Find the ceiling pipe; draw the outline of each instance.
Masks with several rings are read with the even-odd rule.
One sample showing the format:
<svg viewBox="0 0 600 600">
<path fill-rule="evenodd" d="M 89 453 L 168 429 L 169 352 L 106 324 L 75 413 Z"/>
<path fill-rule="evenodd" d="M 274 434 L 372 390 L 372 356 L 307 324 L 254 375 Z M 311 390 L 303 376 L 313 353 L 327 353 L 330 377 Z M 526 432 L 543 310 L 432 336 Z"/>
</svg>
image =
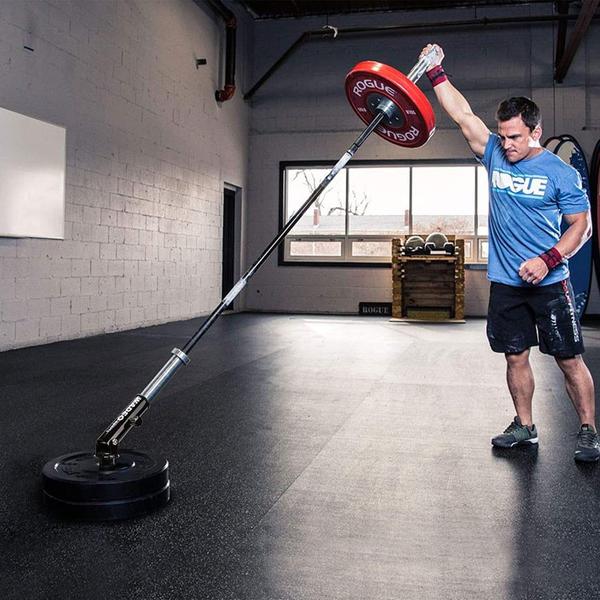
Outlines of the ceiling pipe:
<svg viewBox="0 0 600 600">
<path fill-rule="evenodd" d="M 557 83 L 562 83 L 568 71 L 570 65 L 585 35 L 594 16 L 600 0 L 583 0 L 577 20 L 567 46 L 564 50 L 559 61 L 557 61 L 554 78 Z"/>
<path fill-rule="evenodd" d="M 232 11 L 219 0 L 205 0 L 225 22 L 226 30 L 226 45 L 225 68 L 225 80 L 223 89 L 215 90 L 215 98 L 217 102 L 224 102 L 231 99 L 234 95 L 236 89 L 235 82 L 236 50 L 237 19 Z M 200 0 L 194 0 L 196 4 L 200 5 Z"/>
<path fill-rule="evenodd" d="M 555 69 L 557 68 L 563 56 L 566 43 L 567 25 L 567 20 L 561 20 L 558 25 L 557 32 L 555 56 Z M 556 9 L 559 15 L 567 15 L 569 11 L 569 4 L 568 0 L 559 0 L 556 5 Z"/>
<path fill-rule="evenodd" d="M 357 35 L 374 33 L 381 34 L 415 30 L 483 26 L 501 26 L 508 25 L 527 26 L 531 24 L 540 24 L 574 20 L 578 17 L 571 15 L 539 15 L 541 16 L 488 18 L 432 23 L 421 23 L 405 25 L 372 27 L 361 27 L 341 29 L 327 26 L 320 30 L 308 31 L 302 33 L 290 47 L 284 53 L 265 73 L 244 96 L 244 100 L 250 100 L 258 90 L 289 57 L 299 46 L 308 41 L 337 38 L 348 35 Z M 594 15 L 594 19 L 599 18 Z"/>
</svg>

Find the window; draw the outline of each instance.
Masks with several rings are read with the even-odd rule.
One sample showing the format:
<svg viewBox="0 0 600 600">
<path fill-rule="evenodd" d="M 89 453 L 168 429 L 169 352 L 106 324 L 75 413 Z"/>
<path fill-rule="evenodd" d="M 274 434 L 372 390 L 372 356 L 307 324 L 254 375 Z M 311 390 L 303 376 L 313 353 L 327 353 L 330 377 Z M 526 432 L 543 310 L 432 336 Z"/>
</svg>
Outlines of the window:
<svg viewBox="0 0 600 600">
<path fill-rule="evenodd" d="M 460 235 L 474 235 L 475 183 L 476 171 L 472 166 L 454 166 L 435 167 L 417 167 L 413 168 L 412 206 L 413 224 L 413 232 L 418 233 L 429 233 L 433 231 L 438 231 Z"/>
<path fill-rule="evenodd" d="M 484 168 L 473 162 L 430 161 L 418 163 L 375 163 L 355 161 L 340 172 L 306 211 L 286 237 L 281 257 L 283 263 L 377 263 L 386 265 L 391 262 L 391 238 L 414 233 L 424 235 L 438 231 L 465 239 L 465 258 L 467 262 L 487 262 L 487 231 L 488 197 L 487 176 Z M 287 223 L 330 172 L 331 166 L 290 163 L 282 163 L 282 212 Z"/>
</svg>

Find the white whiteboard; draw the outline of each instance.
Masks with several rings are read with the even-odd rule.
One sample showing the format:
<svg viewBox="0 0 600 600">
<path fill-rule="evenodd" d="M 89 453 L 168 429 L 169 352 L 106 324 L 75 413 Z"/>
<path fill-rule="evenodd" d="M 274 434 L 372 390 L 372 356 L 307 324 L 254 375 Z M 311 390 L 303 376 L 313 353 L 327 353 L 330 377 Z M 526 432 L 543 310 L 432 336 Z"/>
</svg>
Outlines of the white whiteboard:
<svg viewBox="0 0 600 600">
<path fill-rule="evenodd" d="M 0 107 L 0 237 L 26 237 L 64 239 L 65 185 L 66 155 L 66 128 L 47 123 Z"/>
</svg>

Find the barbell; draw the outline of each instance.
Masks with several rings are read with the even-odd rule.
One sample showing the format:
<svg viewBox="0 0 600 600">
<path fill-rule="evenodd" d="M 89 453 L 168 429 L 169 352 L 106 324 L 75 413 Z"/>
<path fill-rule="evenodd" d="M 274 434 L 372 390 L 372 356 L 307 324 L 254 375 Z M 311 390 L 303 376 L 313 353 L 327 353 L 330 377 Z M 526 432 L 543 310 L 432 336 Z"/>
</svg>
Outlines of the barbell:
<svg viewBox="0 0 600 600">
<path fill-rule="evenodd" d="M 346 76 L 346 94 L 352 107 L 367 126 L 302 205 L 294 214 L 249 269 L 222 300 L 182 348 L 174 348 L 168 360 L 147 385 L 121 412 L 98 437 L 94 451 L 67 453 L 47 462 L 42 470 L 42 488 L 45 505 L 64 516 L 90 520 L 114 520 L 138 516 L 166 504 L 170 498 L 169 464 L 165 458 L 131 450 L 120 450 L 119 445 L 132 428 L 141 424 L 141 418 L 164 387 L 181 367 L 188 364 L 190 351 L 220 315 L 235 299 L 244 288 L 248 281 L 285 237 L 373 131 L 389 142 L 411 148 L 424 145 L 435 132 L 435 119 L 432 107 L 415 83 L 430 66 L 435 56 L 435 48 L 420 59 L 407 76 L 384 64 L 372 61 L 359 62 Z"/>
</svg>

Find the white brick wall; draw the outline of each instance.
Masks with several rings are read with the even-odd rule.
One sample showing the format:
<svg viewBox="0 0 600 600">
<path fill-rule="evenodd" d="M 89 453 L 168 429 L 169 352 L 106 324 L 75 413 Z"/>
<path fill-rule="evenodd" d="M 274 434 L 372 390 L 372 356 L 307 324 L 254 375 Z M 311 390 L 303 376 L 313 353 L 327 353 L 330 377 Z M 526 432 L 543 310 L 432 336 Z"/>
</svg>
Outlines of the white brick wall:
<svg viewBox="0 0 600 600">
<path fill-rule="evenodd" d="M 245 188 L 247 153 L 248 111 L 238 91 L 234 99 L 220 106 L 214 102 L 214 90 L 223 84 L 221 71 L 224 24 L 207 6 L 204 11 L 191 0 L 1 0 L 0 5 L 0 106 L 67 127 L 66 240 L 0 239 L 0 350 L 152 324 L 209 312 L 220 299 L 222 187 L 225 181 Z M 241 14 L 237 48 L 244 49 L 244 18 Z M 238 52 L 237 80 L 244 78 L 243 51 Z M 209 64 L 197 70 L 193 57 L 206 57 Z"/>
</svg>

